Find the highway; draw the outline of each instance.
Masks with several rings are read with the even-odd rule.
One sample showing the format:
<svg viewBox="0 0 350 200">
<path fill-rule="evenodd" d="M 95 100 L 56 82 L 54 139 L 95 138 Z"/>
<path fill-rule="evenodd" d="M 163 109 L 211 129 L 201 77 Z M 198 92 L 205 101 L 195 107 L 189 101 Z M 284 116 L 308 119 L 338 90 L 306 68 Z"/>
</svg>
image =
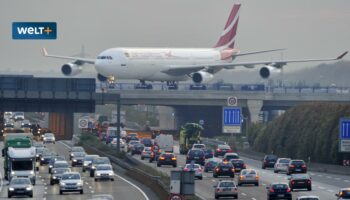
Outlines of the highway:
<svg viewBox="0 0 350 200">
<path fill-rule="evenodd" d="M 322 199 L 335 199 L 335 193 L 337 193 L 340 188 L 345 187 L 349 187 L 350 183 L 350 176 L 346 176 L 313 172 L 309 172 L 312 178 L 312 191 L 302 190 L 295 190 L 292 194 L 294 199 L 299 196 L 308 195 L 314 195 L 318 196 Z M 260 185 L 258 186 L 249 185 L 238 187 L 239 195 L 239 199 L 259 200 L 266 199 L 266 186 L 274 182 L 288 182 L 287 175 L 281 173 L 275 174 L 272 169 L 267 169 L 265 170 L 261 169 L 261 161 L 254 160 L 243 157 L 240 158 L 244 159 L 249 168 L 252 168 L 258 170 L 260 177 Z M 202 199 L 214 199 L 214 192 L 213 185 L 219 180 L 226 179 L 225 177 L 213 178 L 212 173 L 203 173 L 203 180 L 195 180 L 195 189 L 196 195 Z M 167 166 L 157 167 L 155 162 L 151 163 L 148 162 L 148 159 L 140 160 L 140 161 L 148 165 L 153 166 L 157 169 L 163 172 L 170 174 L 170 171 L 176 169 L 171 166 Z M 175 153 L 177 154 L 178 162 L 178 169 L 185 165 L 185 155 L 178 154 L 178 147 L 175 147 Z M 134 155 L 135 158 L 140 159 L 140 155 Z M 234 179 L 237 184 L 237 174 Z"/>
<path fill-rule="evenodd" d="M 81 173 L 84 181 L 84 194 L 74 193 L 64 193 L 63 195 L 59 195 L 59 188 L 57 184 L 52 186 L 50 184 L 50 176 L 48 173 L 48 166 L 40 166 L 39 172 L 37 176 L 37 182 L 34 188 L 34 195 L 33 199 L 37 199 L 56 200 L 62 199 L 69 200 L 81 200 L 90 199 L 93 195 L 102 194 L 109 194 L 113 196 L 115 200 L 119 199 L 122 200 L 128 199 L 139 200 L 145 200 L 154 199 L 155 196 L 148 197 L 148 194 L 145 194 L 142 189 L 122 177 L 121 173 L 118 172 L 114 166 L 115 173 L 118 175 L 115 178 L 114 182 L 108 181 L 101 181 L 95 182 L 93 178 L 90 178 L 88 173 Z M 46 144 L 46 147 L 52 151 L 60 155 L 64 155 L 68 160 L 69 156 L 68 154 L 69 146 L 65 143 L 60 141 L 55 144 Z M 0 192 L 0 199 L 7 199 L 7 188 L 6 181 L 1 178 L 3 185 Z M 73 167 L 71 171 L 76 171 L 81 172 L 81 167 Z M 1 174 L 3 174 L 3 158 L 1 158 Z M 3 146 L 3 142 L 1 142 L 0 147 L 2 150 Z"/>
</svg>

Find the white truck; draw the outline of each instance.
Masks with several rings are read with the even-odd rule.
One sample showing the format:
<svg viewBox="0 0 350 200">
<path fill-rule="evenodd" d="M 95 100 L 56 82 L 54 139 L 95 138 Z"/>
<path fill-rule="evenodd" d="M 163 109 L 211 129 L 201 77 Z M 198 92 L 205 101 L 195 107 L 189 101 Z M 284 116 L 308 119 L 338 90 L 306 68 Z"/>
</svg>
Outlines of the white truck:
<svg viewBox="0 0 350 200">
<path fill-rule="evenodd" d="M 36 169 L 37 171 L 36 164 L 36 151 L 35 147 L 25 148 L 17 148 L 9 147 L 8 150 L 8 165 L 9 175 L 10 175 L 9 179 L 10 181 L 12 177 L 25 177 L 30 178 L 31 181 L 33 185 L 35 185 L 36 179 Z"/>
<path fill-rule="evenodd" d="M 173 135 L 165 134 L 162 134 L 158 135 L 155 139 L 155 143 L 159 148 L 162 151 L 169 152 L 173 152 L 174 142 Z"/>
</svg>

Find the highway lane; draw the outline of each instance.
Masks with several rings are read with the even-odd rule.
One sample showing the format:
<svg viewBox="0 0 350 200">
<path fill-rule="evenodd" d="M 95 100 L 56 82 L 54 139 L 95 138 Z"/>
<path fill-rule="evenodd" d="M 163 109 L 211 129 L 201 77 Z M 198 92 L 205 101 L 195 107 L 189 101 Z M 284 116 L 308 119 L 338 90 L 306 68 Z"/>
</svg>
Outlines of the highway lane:
<svg viewBox="0 0 350 200">
<path fill-rule="evenodd" d="M 323 199 L 334 199 L 334 194 L 342 187 L 349 187 L 350 180 L 350 176 L 346 176 L 327 174 L 323 173 L 309 172 L 312 178 L 313 191 L 299 190 L 293 191 L 293 199 L 299 196 L 308 195 L 316 195 Z M 266 199 L 266 186 L 273 182 L 288 182 L 288 178 L 286 174 L 275 174 L 272 169 L 267 169 L 265 170 L 261 169 L 261 161 L 254 160 L 243 157 L 247 164 L 249 168 L 255 169 L 259 171 L 260 177 L 260 186 L 245 186 L 239 187 L 239 199 L 252 199 L 250 200 Z M 217 181 L 221 179 L 225 179 L 224 177 L 220 178 L 213 178 L 211 173 L 203 173 L 203 180 L 196 180 L 195 185 L 196 194 L 203 199 L 213 199 L 214 195 L 214 191 L 213 186 Z M 149 163 L 147 159 L 141 162 L 153 166 L 157 169 L 163 172 L 170 174 L 170 171 L 176 169 L 169 166 L 156 167 L 156 163 Z M 178 155 L 178 147 L 174 150 L 178 158 L 178 169 L 185 165 L 185 155 Z M 133 156 L 138 159 L 141 157 L 138 155 Z M 237 175 L 235 179 L 237 183 Z"/>
<path fill-rule="evenodd" d="M 76 193 L 64 193 L 63 195 L 59 195 L 59 188 L 57 184 L 52 186 L 50 184 L 50 176 L 48 173 L 48 166 L 40 166 L 39 171 L 37 177 L 37 183 L 34 189 L 34 199 L 59 200 L 59 199 L 76 200 L 83 200 L 91 198 L 93 195 L 102 194 L 108 194 L 113 195 L 115 200 L 124 200 L 128 199 L 137 200 L 148 200 L 149 198 L 143 194 L 134 186 L 130 185 L 126 180 L 121 177 L 115 177 L 115 182 L 107 181 L 101 181 L 95 182 L 93 178 L 89 177 L 89 173 L 81 173 L 84 181 L 84 194 Z M 64 155 L 68 161 L 69 155 L 67 146 L 62 144 L 61 142 L 56 142 L 56 144 L 46 144 L 47 148 L 56 153 L 60 155 Z M 7 199 L 7 187 L 8 186 L 4 185 L 0 193 L 0 199 Z M 75 167 L 71 170 L 81 172 L 81 167 Z M 1 141 L 0 147 L 2 150 L 3 144 Z M 3 171 L 2 165 L 3 161 L 2 158 L 1 167 L 1 171 Z M 3 180 L 3 182 L 7 182 Z"/>
</svg>

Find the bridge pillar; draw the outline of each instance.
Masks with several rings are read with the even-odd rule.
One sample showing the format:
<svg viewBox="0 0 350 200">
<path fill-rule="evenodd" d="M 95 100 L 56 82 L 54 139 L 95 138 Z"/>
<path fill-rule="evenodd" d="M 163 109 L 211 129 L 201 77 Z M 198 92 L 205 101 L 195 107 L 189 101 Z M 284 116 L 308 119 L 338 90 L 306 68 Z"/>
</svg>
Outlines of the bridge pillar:
<svg viewBox="0 0 350 200">
<path fill-rule="evenodd" d="M 259 122 L 259 114 L 263 105 L 263 101 L 261 100 L 247 100 L 247 106 L 249 111 L 250 117 L 251 122 L 254 123 Z"/>
<path fill-rule="evenodd" d="M 49 128 L 55 135 L 56 139 L 63 139 L 68 140 L 72 139 L 73 131 L 73 113 L 71 112 L 59 112 L 61 113 L 56 112 L 53 112 L 49 113 Z"/>
</svg>

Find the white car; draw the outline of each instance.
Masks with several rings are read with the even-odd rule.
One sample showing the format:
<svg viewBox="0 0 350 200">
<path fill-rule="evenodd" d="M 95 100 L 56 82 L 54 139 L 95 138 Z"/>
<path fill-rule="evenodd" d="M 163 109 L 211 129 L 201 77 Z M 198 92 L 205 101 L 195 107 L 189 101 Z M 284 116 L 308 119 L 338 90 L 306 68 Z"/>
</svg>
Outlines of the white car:
<svg viewBox="0 0 350 200">
<path fill-rule="evenodd" d="M 285 172 L 289 171 L 288 170 L 289 163 L 291 159 L 289 158 L 279 158 L 276 162 L 274 166 L 274 173 Z"/>
<path fill-rule="evenodd" d="M 110 146 L 114 148 L 117 148 L 117 138 L 113 138 L 111 142 L 110 141 Z M 124 139 L 120 138 L 120 148 L 123 149 L 124 149 L 126 144 Z"/>
<path fill-rule="evenodd" d="M 46 143 L 51 143 L 55 144 L 55 137 L 53 133 L 45 133 L 43 136 L 43 141 L 44 145 Z"/>
<path fill-rule="evenodd" d="M 65 172 L 61 177 L 61 179 L 59 185 L 59 192 L 61 196 L 64 192 L 80 192 L 80 194 L 83 194 L 83 181 L 81 178 L 80 174 L 77 172 Z"/>
<path fill-rule="evenodd" d="M 114 174 L 112 166 L 109 164 L 99 164 L 101 165 L 97 165 L 95 171 L 94 170 L 95 176 L 94 174 L 95 179 L 94 180 L 96 181 L 105 179 L 108 180 L 114 181 Z"/>
</svg>

